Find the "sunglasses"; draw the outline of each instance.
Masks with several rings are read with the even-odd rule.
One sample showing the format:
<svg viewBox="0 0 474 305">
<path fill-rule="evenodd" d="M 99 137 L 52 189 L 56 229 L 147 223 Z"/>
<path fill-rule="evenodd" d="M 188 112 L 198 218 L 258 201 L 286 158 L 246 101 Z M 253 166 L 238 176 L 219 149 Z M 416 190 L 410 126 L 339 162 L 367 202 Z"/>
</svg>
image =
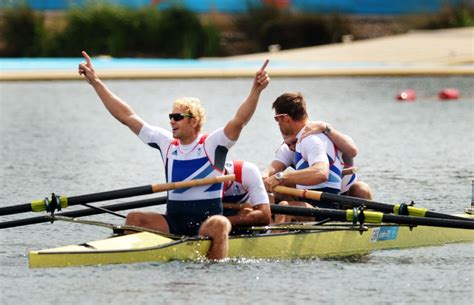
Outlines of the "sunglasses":
<svg viewBox="0 0 474 305">
<path fill-rule="evenodd" d="M 175 121 L 179 121 L 185 118 L 193 118 L 193 115 L 188 113 L 169 113 L 169 117 L 170 121 L 172 119 Z"/>
<path fill-rule="evenodd" d="M 274 116 L 274 119 L 277 123 L 279 120 L 279 118 L 289 115 L 285 113 L 282 114 L 278 114 Z"/>
</svg>

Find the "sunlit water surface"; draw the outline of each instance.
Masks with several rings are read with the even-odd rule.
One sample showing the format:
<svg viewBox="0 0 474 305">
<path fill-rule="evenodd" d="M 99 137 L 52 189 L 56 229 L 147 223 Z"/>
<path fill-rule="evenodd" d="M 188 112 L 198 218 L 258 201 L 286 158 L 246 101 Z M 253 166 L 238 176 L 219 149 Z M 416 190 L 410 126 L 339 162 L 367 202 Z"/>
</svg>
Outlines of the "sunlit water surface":
<svg viewBox="0 0 474 305">
<path fill-rule="evenodd" d="M 474 247 L 472 243 L 404 250 L 381 251 L 350 260 L 234 261 L 222 263 L 151 263 L 73 268 L 29 269 L 27 255 L 29 250 L 84 242 L 109 236 L 106 229 L 56 222 L 1 230 L 0 266 L 0 299 L 2 304 L 294 304 L 469 304 L 473 301 L 474 273 L 473 269 Z M 263 170 L 281 141 L 270 105 L 277 96 L 286 91 L 301 91 L 306 97 L 311 118 L 329 122 L 355 139 L 360 151 L 356 160 L 361 178 L 374 188 L 375 200 L 390 203 L 415 201 L 420 206 L 443 212 L 459 212 L 471 202 L 473 171 L 473 107 L 474 103 L 473 78 L 455 77 L 451 78 L 317 78 L 275 79 L 263 94 L 257 111 L 228 157 L 253 161 Z M 0 206 L 24 203 L 49 196 L 51 192 L 70 196 L 163 182 L 164 176 L 160 157 L 108 114 L 90 87 L 84 82 L 20 82 L 0 83 L 0 135 L 1 143 L 0 175 L 1 181 Z M 106 81 L 110 88 L 130 104 L 141 117 L 153 124 L 169 127 L 167 115 L 175 98 L 182 96 L 198 96 L 207 110 L 205 133 L 222 126 L 232 117 L 241 101 L 246 97 L 251 83 L 250 79 L 202 80 L 180 80 Z M 437 92 L 449 86 L 459 89 L 462 96 L 458 101 L 442 102 L 437 99 Z M 396 103 L 394 96 L 405 87 L 415 89 L 419 98 L 413 103 Z M 120 223 L 121 219 L 106 214 L 89 218 Z M 19 218 L 14 216 L 2 216 L 2 221 Z M 149 209 L 163 212 L 163 206 Z"/>
</svg>

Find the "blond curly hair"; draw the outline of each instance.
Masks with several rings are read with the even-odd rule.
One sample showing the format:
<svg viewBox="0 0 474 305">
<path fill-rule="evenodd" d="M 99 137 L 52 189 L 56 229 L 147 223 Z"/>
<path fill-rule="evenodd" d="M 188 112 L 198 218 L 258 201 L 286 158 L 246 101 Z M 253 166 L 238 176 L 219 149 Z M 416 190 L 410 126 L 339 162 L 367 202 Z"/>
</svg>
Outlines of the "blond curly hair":
<svg viewBox="0 0 474 305">
<path fill-rule="evenodd" d="M 196 128 L 196 132 L 200 132 L 205 121 L 205 111 L 201 104 L 200 99 L 193 97 L 181 97 L 176 100 L 173 104 L 173 106 L 178 108 L 187 113 L 191 114 L 194 119 L 196 120 L 197 124 Z"/>
</svg>

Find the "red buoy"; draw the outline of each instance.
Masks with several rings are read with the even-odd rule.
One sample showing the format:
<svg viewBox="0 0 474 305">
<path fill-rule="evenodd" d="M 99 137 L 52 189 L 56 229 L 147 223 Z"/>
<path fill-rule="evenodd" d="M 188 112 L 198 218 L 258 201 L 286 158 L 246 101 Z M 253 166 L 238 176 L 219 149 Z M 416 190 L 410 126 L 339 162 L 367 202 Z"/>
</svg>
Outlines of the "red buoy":
<svg viewBox="0 0 474 305">
<path fill-rule="evenodd" d="M 456 89 L 451 88 L 447 88 L 445 89 L 444 89 L 438 93 L 438 97 L 442 100 L 451 100 L 458 99 L 460 96 L 459 91 Z"/>
<path fill-rule="evenodd" d="M 416 99 L 416 95 L 414 90 L 410 89 L 406 89 L 406 90 L 399 92 L 396 97 L 398 101 L 413 101 Z"/>
</svg>

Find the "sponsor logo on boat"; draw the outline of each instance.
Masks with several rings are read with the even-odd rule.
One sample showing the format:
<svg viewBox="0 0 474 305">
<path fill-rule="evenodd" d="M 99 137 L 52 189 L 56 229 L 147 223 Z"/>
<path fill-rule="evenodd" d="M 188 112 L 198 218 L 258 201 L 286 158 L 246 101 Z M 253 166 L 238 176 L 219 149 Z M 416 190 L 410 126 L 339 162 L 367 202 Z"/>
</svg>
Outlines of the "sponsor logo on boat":
<svg viewBox="0 0 474 305">
<path fill-rule="evenodd" d="M 371 242 L 385 241 L 397 239 L 399 227 L 397 226 L 382 226 L 384 227 L 375 228 L 372 233 L 371 240 Z"/>
</svg>

